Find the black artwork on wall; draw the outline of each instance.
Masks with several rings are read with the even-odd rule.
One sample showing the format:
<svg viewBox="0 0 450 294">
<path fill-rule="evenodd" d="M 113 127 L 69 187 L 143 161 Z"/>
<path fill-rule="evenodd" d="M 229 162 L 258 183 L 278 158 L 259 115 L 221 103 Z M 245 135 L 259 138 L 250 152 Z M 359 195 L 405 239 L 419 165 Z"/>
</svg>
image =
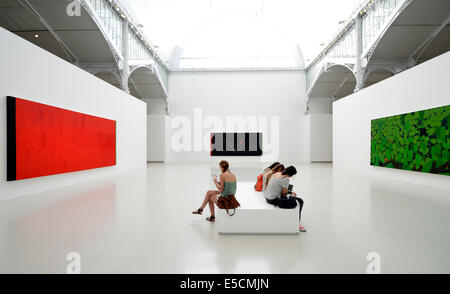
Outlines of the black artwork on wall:
<svg viewBox="0 0 450 294">
<path fill-rule="evenodd" d="M 211 156 L 262 156 L 262 133 L 211 133 Z"/>
<path fill-rule="evenodd" d="M 16 181 L 16 102 L 15 98 L 11 97 L 7 97 L 7 181 Z"/>
</svg>

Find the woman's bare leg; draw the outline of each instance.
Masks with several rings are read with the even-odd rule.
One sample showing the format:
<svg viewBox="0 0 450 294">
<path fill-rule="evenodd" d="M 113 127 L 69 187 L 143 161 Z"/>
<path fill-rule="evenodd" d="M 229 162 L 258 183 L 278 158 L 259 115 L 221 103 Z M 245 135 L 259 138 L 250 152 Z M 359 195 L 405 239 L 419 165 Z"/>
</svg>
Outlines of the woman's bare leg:
<svg viewBox="0 0 450 294">
<path fill-rule="evenodd" d="M 200 208 L 201 209 L 203 210 L 206 206 L 210 200 L 211 196 L 215 196 L 219 194 L 221 192 L 214 190 L 208 190 L 206 194 L 203 202 Z"/>
<path fill-rule="evenodd" d="M 217 202 L 217 195 L 213 195 L 209 197 L 211 198 L 210 199 L 208 203 L 209 203 L 209 207 L 211 214 L 211 216 L 215 216 L 215 206 L 214 206 Z"/>
</svg>

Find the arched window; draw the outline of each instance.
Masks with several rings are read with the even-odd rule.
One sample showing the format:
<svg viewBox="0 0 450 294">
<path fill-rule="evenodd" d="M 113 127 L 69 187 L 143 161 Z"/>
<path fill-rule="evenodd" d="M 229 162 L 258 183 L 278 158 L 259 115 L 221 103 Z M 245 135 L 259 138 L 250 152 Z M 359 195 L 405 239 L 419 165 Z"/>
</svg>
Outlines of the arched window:
<svg viewBox="0 0 450 294">
<path fill-rule="evenodd" d="M 190 37 L 184 45 L 178 63 L 175 67 L 182 69 L 242 69 L 303 68 L 304 64 L 302 54 L 300 48 L 273 25 L 261 16 L 239 15 L 229 15 L 216 18 L 206 23 L 197 29 Z"/>
</svg>

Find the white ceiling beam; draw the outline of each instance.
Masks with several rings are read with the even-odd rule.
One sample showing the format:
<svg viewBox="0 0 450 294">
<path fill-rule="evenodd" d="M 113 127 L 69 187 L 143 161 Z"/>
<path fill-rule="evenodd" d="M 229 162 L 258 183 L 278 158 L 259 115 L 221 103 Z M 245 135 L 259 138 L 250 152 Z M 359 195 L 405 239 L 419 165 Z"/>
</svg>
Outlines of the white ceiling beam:
<svg viewBox="0 0 450 294">
<path fill-rule="evenodd" d="M 332 96 L 333 100 L 334 101 L 337 97 L 338 92 L 339 92 L 346 83 L 349 78 L 351 75 L 351 73 L 348 73 L 346 77 L 343 81 L 339 86 Z"/>
<path fill-rule="evenodd" d="M 431 43 L 442 30 L 449 24 L 450 20 L 450 14 L 439 27 L 434 30 L 426 40 L 409 56 L 408 60 L 413 60 L 416 62 L 418 61 L 424 52 L 429 46 Z"/>
<path fill-rule="evenodd" d="M 28 0 L 18 0 L 19 3 L 24 7 L 31 12 L 31 14 L 38 18 L 38 19 L 44 26 L 52 35 L 56 40 L 59 44 L 71 62 L 77 65 L 81 64 L 80 63 L 78 58 L 62 40 L 59 36 L 51 27 L 46 21 L 30 3 Z"/>
<path fill-rule="evenodd" d="M 131 75 L 130 74 L 129 81 L 132 86 L 133 86 L 140 97 L 140 99 L 143 99 L 144 97 L 136 85 Z"/>
</svg>

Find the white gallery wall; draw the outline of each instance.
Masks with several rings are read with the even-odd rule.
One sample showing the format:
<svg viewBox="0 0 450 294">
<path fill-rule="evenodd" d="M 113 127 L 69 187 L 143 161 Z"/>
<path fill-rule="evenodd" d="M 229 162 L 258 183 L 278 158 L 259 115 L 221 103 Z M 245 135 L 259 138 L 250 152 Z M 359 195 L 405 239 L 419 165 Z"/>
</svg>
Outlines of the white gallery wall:
<svg viewBox="0 0 450 294">
<path fill-rule="evenodd" d="M 333 162 L 333 157 L 332 142 L 333 138 L 332 127 L 332 105 L 333 99 L 328 97 L 311 97 L 309 101 L 309 114 L 305 117 L 307 126 L 307 137 L 306 135 L 307 143 L 307 162 Z"/>
<path fill-rule="evenodd" d="M 166 114 L 166 102 L 164 98 L 145 98 L 141 100 L 144 101 L 147 105 L 147 114 L 158 114 L 162 115 Z"/>
<path fill-rule="evenodd" d="M 310 157 L 306 158 L 308 162 L 333 162 L 332 137 L 333 135 L 332 130 L 333 126 L 332 125 L 333 122 L 331 114 L 325 114 L 311 113 L 306 116 L 307 126 L 308 131 L 306 136 L 309 152 L 306 154 Z"/>
<path fill-rule="evenodd" d="M 431 186 L 443 189 L 450 189 L 450 177 L 448 176 L 370 166 L 371 119 L 379 118 L 442 106 L 450 104 L 450 52 L 446 53 L 426 62 L 333 103 L 333 147 L 334 167 L 351 170 L 377 176 Z"/>
<path fill-rule="evenodd" d="M 205 162 L 216 161 L 219 159 L 210 156 L 209 132 L 262 132 L 264 144 L 263 157 L 227 157 L 231 162 L 270 161 L 298 162 L 306 160 L 306 149 L 304 112 L 305 108 L 305 71 L 220 71 L 216 72 L 172 72 L 169 79 L 170 98 L 169 103 L 169 120 L 167 126 L 166 149 L 166 161 L 186 161 Z"/>
<path fill-rule="evenodd" d="M 152 114 L 147 116 L 147 161 L 152 162 L 165 162 L 165 147 L 166 117 L 165 115 L 157 114 Z"/>
<path fill-rule="evenodd" d="M 332 108 L 333 98 L 327 97 L 311 97 L 309 100 L 309 113 L 316 114 L 331 114 L 332 112 Z"/>
<path fill-rule="evenodd" d="M 5 30 L 0 27 L 0 114 L 1 118 L 0 125 L 0 201 L 2 201 L 95 179 L 144 168 L 146 167 L 146 129 L 147 123 L 146 104 L 75 66 L 68 63 L 46 51 Z M 6 129 L 6 96 L 12 96 L 71 110 L 114 120 L 116 121 L 116 166 L 88 170 L 10 182 L 6 182 L 6 158 L 7 154 Z"/>
<path fill-rule="evenodd" d="M 165 161 L 166 141 L 166 125 L 168 119 L 166 115 L 166 106 L 167 104 L 165 98 L 151 98 L 142 100 L 147 103 L 147 161 L 152 162 L 161 162 Z"/>
</svg>

